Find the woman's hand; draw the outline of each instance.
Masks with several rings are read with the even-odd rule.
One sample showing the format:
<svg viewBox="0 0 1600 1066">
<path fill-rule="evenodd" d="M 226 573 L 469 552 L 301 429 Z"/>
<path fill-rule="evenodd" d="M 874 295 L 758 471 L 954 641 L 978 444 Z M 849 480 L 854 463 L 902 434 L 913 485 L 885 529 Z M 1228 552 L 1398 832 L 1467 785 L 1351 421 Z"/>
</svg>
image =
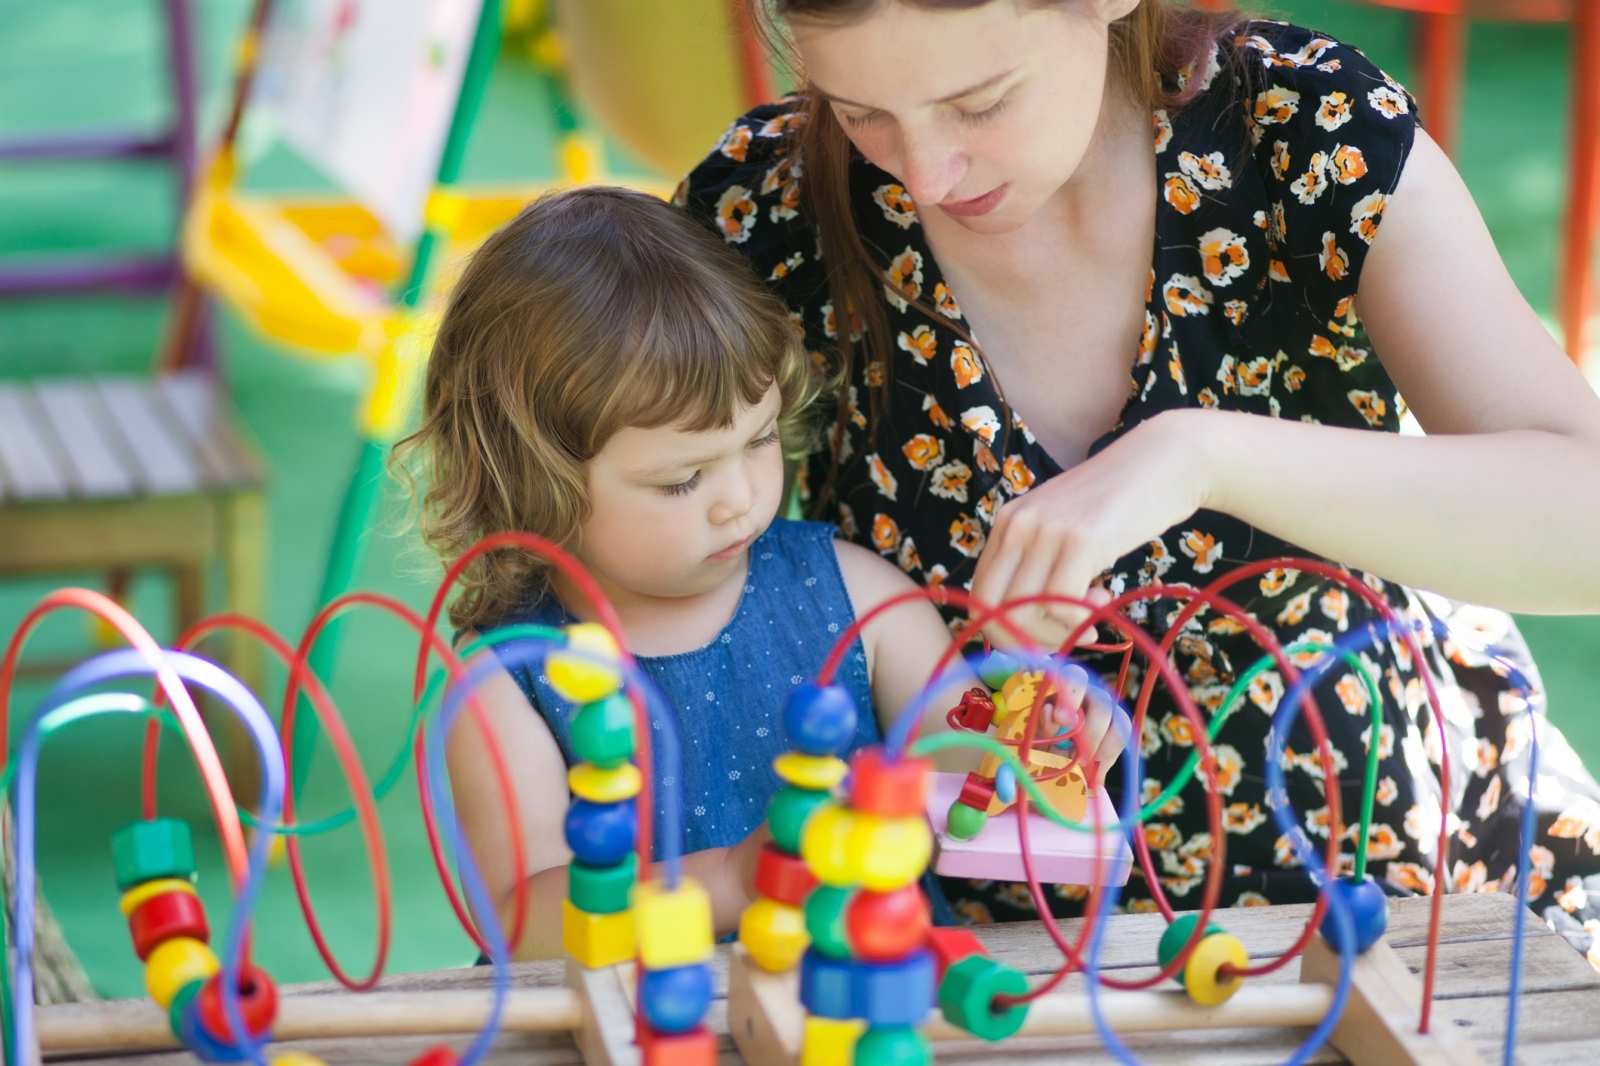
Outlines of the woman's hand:
<svg viewBox="0 0 1600 1066">
<path fill-rule="evenodd" d="M 1152 540 L 1205 505 L 1210 490 L 1204 444 L 1208 411 L 1185 409 L 1165 412 L 1135 427 L 1102 452 L 1004 504 L 998 512 L 974 575 L 972 593 L 988 605 L 1044 593 L 1075 597 L 1099 604 L 1110 600 L 1107 592 L 1090 588 L 1090 582 L 1123 555 Z M 1041 646 L 1058 648 L 1088 613 L 1081 608 L 1058 604 L 1018 609 L 1009 617 Z M 1017 643 L 1000 625 L 989 625 L 985 634 L 998 646 Z M 1091 629 L 1080 642 L 1092 642 L 1096 636 Z"/>
</svg>

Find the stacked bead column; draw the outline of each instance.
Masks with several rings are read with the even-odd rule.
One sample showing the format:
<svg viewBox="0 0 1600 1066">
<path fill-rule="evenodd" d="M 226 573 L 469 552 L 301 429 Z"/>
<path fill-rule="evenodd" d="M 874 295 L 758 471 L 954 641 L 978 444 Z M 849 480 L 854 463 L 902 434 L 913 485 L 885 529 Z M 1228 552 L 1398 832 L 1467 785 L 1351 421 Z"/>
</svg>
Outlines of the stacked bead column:
<svg viewBox="0 0 1600 1066">
<path fill-rule="evenodd" d="M 717 1038 L 702 1022 L 715 994 L 709 961 L 713 952 L 714 934 L 710 900 L 701 884 L 683 875 L 675 886 L 668 886 L 661 878 L 637 884 L 633 898 L 639 933 L 638 1040 L 644 1066 L 714 1066 L 718 1059 Z"/>
<path fill-rule="evenodd" d="M 853 1062 L 860 1066 L 919 1066 L 932 1061 L 931 1047 L 915 1027 L 923 1021 L 934 1003 L 937 967 L 934 955 L 925 947 L 930 923 L 927 904 L 917 883 L 929 860 L 933 841 L 923 808 L 931 765 L 926 759 L 888 759 L 878 747 L 859 752 L 852 761 L 848 806 L 829 804 L 816 811 L 802 833 L 801 854 L 821 886 L 807 899 L 806 916 L 813 943 L 801 962 L 801 998 L 807 1014 L 802 1063 Z"/>
<path fill-rule="evenodd" d="M 568 782 L 573 798 L 564 823 L 565 838 L 574 856 L 568 867 L 568 895 L 562 907 L 563 949 L 587 969 L 611 966 L 634 958 L 635 927 L 630 898 L 637 875 L 637 815 L 634 800 L 641 790 L 641 773 L 631 761 L 636 743 L 633 707 L 622 692 L 617 648 L 608 631 L 590 622 L 567 628 L 568 645 L 579 654 L 550 653 L 545 670 L 552 687 L 563 698 L 580 705 L 571 722 L 570 739 L 580 761 L 569 769 Z"/>
</svg>

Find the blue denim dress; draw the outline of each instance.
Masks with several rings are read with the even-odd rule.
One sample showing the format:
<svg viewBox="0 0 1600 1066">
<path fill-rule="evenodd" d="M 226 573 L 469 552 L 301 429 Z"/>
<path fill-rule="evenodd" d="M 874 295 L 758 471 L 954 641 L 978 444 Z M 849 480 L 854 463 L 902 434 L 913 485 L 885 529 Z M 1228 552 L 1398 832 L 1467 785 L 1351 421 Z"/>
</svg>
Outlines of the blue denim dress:
<svg viewBox="0 0 1600 1066">
<path fill-rule="evenodd" d="M 681 654 L 637 659 L 641 670 L 655 682 L 676 714 L 683 751 L 681 780 L 664 779 L 659 761 L 654 765 L 657 826 L 665 789 L 677 788 L 683 798 L 684 853 L 735 845 L 764 822 L 767 800 L 783 784 L 772 769 L 772 760 L 788 748 L 782 726 L 782 706 L 792 687 L 813 679 L 838 637 L 856 618 L 835 555 L 833 525 L 778 519 L 751 546 L 746 583 L 735 616 L 714 640 L 699 649 Z M 516 664 L 512 650 L 521 642 L 508 642 L 499 649 L 510 673 L 547 723 L 569 765 L 577 760 L 570 742 L 570 720 L 576 708 L 556 695 L 536 669 Z M 860 717 L 850 750 L 879 742 L 864 650 L 857 638 L 842 661 L 836 678 L 855 697 Z M 501 626 L 528 623 L 559 626 L 576 620 L 550 596 L 502 621 Z"/>
</svg>

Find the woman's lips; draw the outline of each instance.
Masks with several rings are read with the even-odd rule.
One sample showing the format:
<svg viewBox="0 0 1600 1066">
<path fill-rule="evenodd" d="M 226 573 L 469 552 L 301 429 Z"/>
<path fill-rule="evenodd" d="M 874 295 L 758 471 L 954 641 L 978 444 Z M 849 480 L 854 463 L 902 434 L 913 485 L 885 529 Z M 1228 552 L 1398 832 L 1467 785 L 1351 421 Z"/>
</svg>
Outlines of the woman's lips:
<svg viewBox="0 0 1600 1066">
<path fill-rule="evenodd" d="M 938 206 L 948 214 L 963 217 L 974 217 L 986 214 L 997 206 L 1006 192 L 1007 185 L 1002 184 L 989 192 L 977 197 L 966 200 L 951 202 L 941 202 Z"/>
</svg>

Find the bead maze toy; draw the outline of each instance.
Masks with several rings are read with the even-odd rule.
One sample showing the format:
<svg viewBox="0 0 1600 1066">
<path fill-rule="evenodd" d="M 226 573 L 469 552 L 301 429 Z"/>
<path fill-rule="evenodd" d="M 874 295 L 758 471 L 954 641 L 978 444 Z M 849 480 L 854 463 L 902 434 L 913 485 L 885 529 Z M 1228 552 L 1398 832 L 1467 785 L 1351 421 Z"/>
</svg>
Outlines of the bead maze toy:
<svg viewBox="0 0 1600 1066">
<path fill-rule="evenodd" d="M 206 1061 L 267 1063 L 272 1040 L 478 1031 L 463 1054 L 439 1044 L 409 1066 L 475 1066 L 498 1029 L 570 1033 L 590 1066 L 701 1066 L 718 1060 L 711 1028 L 713 929 L 707 893 L 681 870 L 681 797 L 671 785 L 680 759 L 675 719 L 629 655 L 615 612 L 573 558 L 531 534 L 485 537 L 450 568 L 426 618 L 379 594 L 350 592 L 323 608 L 296 647 L 248 617 L 214 615 L 163 650 L 122 608 L 95 592 L 68 588 L 45 596 L 14 633 L 0 668 L 0 707 L 8 707 L 17 656 L 39 619 L 59 609 L 84 609 L 111 624 L 131 647 L 98 655 L 63 675 L 30 716 L 3 778 L 15 801 L 18 886 L 3 1015 L 7 1061 L 36 1062 L 41 1051 L 186 1047 Z M 1302 1063 L 1329 1042 L 1356 1066 L 1480 1063 L 1463 1036 L 1429 1022 L 1442 896 L 1433 896 L 1428 954 L 1420 985 L 1383 940 L 1388 908 L 1364 864 L 1376 759 L 1371 753 L 1351 875 L 1340 878 L 1343 831 L 1333 757 L 1311 688 L 1340 660 L 1373 685 L 1357 654 L 1365 641 L 1399 639 L 1421 660 L 1415 631 L 1359 580 L 1320 561 L 1279 560 L 1243 566 L 1206 588 L 1138 588 L 1101 607 L 1050 596 L 989 607 L 954 589 L 923 589 L 883 603 L 844 632 L 814 681 L 793 687 L 782 716 L 789 749 L 774 764 L 784 785 L 770 798 L 766 844 L 729 958 L 728 1027 L 742 1055 L 753 1064 L 927 1064 L 940 1041 L 1093 1033 L 1123 1062 L 1136 1062 L 1118 1032 L 1301 1025 L 1310 1031 L 1289 1063 Z M 560 568 L 589 599 L 596 621 L 559 630 L 524 625 L 488 634 L 498 653 L 538 665 L 575 711 L 565 835 L 574 857 L 559 921 L 567 957 L 566 988 L 513 989 L 507 959 L 529 918 L 523 877 L 503 929 L 457 823 L 441 765 L 444 738 L 463 715 L 490 739 L 490 769 L 506 802 L 514 863 L 525 870 L 510 775 L 472 693 L 496 665 L 482 644 L 460 657 L 435 630 L 453 581 L 481 553 L 511 549 L 538 554 Z M 41 743 L 55 731 L 102 713 L 147 718 L 144 811 L 111 841 L 121 903 L 153 1003 L 105 1012 L 92 1026 L 36 1028 L 31 1004 L 35 784 Z M 426 825 L 450 904 L 493 965 L 493 995 L 378 992 L 391 934 L 388 870 L 371 786 L 325 686 L 308 664 L 318 637 L 338 614 L 358 607 L 387 611 L 417 630 L 415 757 Z M 1040 914 L 1049 914 L 1031 840 L 1036 816 L 1067 825 L 1092 844 L 1086 924 L 1075 944 L 1050 920 L 1042 924 L 1064 961 L 1042 982 L 990 957 L 969 929 L 934 927 L 918 882 L 935 852 L 929 812 L 945 812 L 944 844 L 982 831 L 977 824 L 995 799 L 1014 808 L 1017 859 Z M 1319 902 L 1290 952 L 1261 964 L 1214 918 L 1225 852 L 1211 739 L 1259 671 L 1273 667 L 1289 684 L 1269 734 L 1267 772 L 1272 815 L 1320 886 Z M 845 755 L 860 711 L 832 675 L 862 625 L 918 595 L 967 610 L 970 619 L 918 699 L 901 711 L 882 744 Z M 357 821 L 372 863 L 380 919 L 372 969 L 349 976 L 325 944 L 305 890 L 298 837 Z M 1297 568 L 1366 598 L 1387 620 L 1330 644 L 1287 648 L 1224 595 L 1230 585 L 1275 568 Z M 316 946 L 348 995 L 280 998 L 271 976 L 250 961 L 251 914 L 274 838 L 281 836 Z M 1092 689 L 1125 737 L 1137 737 L 1158 679 L 1194 729 L 1195 749 L 1179 777 L 1141 806 L 1139 746 L 1130 744 L 1119 807 L 1092 802 L 1101 787 L 1077 691 Z M 195 864 L 189 826 L 156 810 L 154 738 L 173 727 L 186 739 L 209 793 L 237 903 L 218 946 L 193 886 Z M 1200 911 L 1177 915 L 1161 892 L 1139 824 L 1199 772 L 1215 836 Z M 1207 609 L 1234 621 L 1266 650 L 1207 722 L 1167 657 L 1185 622 Z M 1122 879 L 1117 847 L 1130 842 L 1168 924 L 1156 974 L 1117 979 L 1099 966 Z M 1045 600 L 1074 604 L 1088 614 L 1078 632 L 1103 625 L 1121 634 L 1124 667 L 1113 686 L 1026 642 L 1008 612 Z M 349 814 L 303 826 L 286 783 L 301 692 L 325 728 L 354 797 Z M 290 679 L 276 726 L 253 693 L 187 647 L 218 629 L 250 635 L 289 666 Z M 263 789 L 252 814 L 241 815 L 187 685 L 202 689 L 237 716 L 257 743 Z M 1282 775 L 1288 731 L 1302 713 L 1318 749 L 1333 832 L 1321 853 L 1299 827 Z M 948 714 L 949 731 L 916 737 L 927 703 L 954 680 L 966 633 L 999 629 L 1020 646 L 975 657 L 984 685 Z M 956 798 L 934 800 L 932 754 L 959 746 L 987 756 Z M 1133 602 L 1174 600 L 1176 625 L 1158 642 L 1121 613 Z M 1524 922 L 1514 925 L 1505 1061 L 1513 1062 Z M 1131 712 L 1120 705 L 1129 659 L 1136 651 L 1149 665 Z M 1301 984 L 1250 987 L 1298 957 Z M 1517 901 L 1525 907 L 1531 817 L 1524 818 Z M 457 891 L 440 839 L 449 839 L 471 914 Z M 273 1059 L 282 1066 L 317 1066 L 296 1051 Z M 132 691 L 154 677 L 154 700 Z M 1053 796 L 1052 781 L 1081 782 Z M 1083 991 L 1062 988 L 1077 973 Z"/>
</svg>

